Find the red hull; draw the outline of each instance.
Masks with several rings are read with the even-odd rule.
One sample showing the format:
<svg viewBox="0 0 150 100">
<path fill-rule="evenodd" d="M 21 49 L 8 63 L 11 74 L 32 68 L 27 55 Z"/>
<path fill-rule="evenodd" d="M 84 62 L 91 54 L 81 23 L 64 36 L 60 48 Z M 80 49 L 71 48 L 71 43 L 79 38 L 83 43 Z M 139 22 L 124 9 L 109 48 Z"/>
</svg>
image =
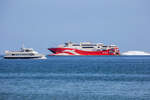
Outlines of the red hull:
<svg viewBox="0 0 150 100">
<path fill-rule="evenodd" d="M 110 49 L 101 51 L 88 51 L 82 50 L 71 48 L 51 48 L 47 49 L 54 53 L 55 54 L 50 54 L 53 55 L 62 55 L 60 56 L 67 55 L 120 55 L 120 53 L 118 49 L 119 48 L 114 49 Z"/>
</svg>

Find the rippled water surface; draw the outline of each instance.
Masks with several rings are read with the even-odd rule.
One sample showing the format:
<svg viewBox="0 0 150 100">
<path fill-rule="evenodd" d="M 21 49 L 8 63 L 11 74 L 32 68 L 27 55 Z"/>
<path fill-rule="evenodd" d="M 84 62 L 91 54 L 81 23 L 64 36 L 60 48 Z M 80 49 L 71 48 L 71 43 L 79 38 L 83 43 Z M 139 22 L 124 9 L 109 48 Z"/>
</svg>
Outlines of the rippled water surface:
<svg viewBox="0 0 150 100">
<path fill-rule="evenodd" d="M 150 100 L 150 56 L 70 56 L 72 57 L 66 56 L 51 56 L 46 59 L 39 60 L 34 59 L 26 60 L 21 59 L 11 60 L 4 59 L 0 56 L 0 100 Z"/>
</svg>

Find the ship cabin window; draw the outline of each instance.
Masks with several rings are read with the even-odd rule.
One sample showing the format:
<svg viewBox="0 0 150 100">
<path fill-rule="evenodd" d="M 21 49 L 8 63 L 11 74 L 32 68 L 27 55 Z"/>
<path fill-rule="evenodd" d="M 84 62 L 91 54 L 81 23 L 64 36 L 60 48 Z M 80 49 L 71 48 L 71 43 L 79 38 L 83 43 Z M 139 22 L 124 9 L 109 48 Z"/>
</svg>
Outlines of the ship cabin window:
<svg viewBox="0 0 150 100">
<path fill-rule="evenodd" d="M 104 51 L 108 51 L 105 49 L 101 50 Z"/>
<path fill-rule="evenodd" d="M 35 54 L 31 54 L 29 55 L 33 55 Z"/>
<path fill-rule="evenodd" d="M 71 46 L 80 46 L 80 44 L 74 44 Z"/>
<path fill-rule="evenodd" d="M 32 54 L 11 54 L 13 55 L 17 55 L 15 56 L 20 55 L 35 55 L 31 53 Z"/>
<path fill-rule="evenodd" d="M 82 46 L 98 46 L 95 44 L 82 44 Z"/>
<path fill-rule="evenodd" d="M 68 43 L 65 43 L 65 46 L 68 46 Z"/>
<path fill-rule="evenodd" d="M 71 42 L 67 42 L 66 44 L 65 42 L 65 46 L 68 46 L 73 43 Z"/>
<path fill-rule="evenodd" d="M 33 50 L 25 50 L 25 52 L 31 52 Z"/>
<path fill-rule="evenodd" d="M 93 47 L 81 47 L 84 48 L 95 48 Z"/>
</svg>

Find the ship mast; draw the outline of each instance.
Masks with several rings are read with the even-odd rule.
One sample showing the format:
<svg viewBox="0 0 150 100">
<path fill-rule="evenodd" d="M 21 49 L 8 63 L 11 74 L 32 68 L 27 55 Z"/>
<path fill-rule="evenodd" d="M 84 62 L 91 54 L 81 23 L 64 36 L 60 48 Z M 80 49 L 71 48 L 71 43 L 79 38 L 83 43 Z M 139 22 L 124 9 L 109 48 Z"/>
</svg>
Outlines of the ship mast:
<svg viewBox="0 0 150 100">
<path fill-rule="evenodd" d="M 24 51 L 24 44 L 22 44 L 22 46 L 21 50 Z"/>
<path fill-rule="evenodd" d="M 24 44 L 22 44 L 22 48 L 24 48 Z"/>
</svg>

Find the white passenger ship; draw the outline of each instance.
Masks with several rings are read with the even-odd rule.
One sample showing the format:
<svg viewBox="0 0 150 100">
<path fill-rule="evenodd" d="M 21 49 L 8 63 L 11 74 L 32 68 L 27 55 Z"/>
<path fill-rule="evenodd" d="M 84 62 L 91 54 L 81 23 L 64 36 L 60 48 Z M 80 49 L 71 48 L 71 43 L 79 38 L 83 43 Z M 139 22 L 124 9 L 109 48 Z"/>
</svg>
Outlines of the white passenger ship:
<svg viewBox="0 0 150 100">
<path fill-rule="evenodd" d="M 22 47 L 20 51 L 5 51 L 5 54 L 4 58 L 7 59 L 34 59 L 32 58 L 41 59 L 39 58 L 43 59 L 47 57 L 44 56 L 46 55 L 40 54 L 32 49 L 33 48 L 26 48 Z"/>
</svg>

